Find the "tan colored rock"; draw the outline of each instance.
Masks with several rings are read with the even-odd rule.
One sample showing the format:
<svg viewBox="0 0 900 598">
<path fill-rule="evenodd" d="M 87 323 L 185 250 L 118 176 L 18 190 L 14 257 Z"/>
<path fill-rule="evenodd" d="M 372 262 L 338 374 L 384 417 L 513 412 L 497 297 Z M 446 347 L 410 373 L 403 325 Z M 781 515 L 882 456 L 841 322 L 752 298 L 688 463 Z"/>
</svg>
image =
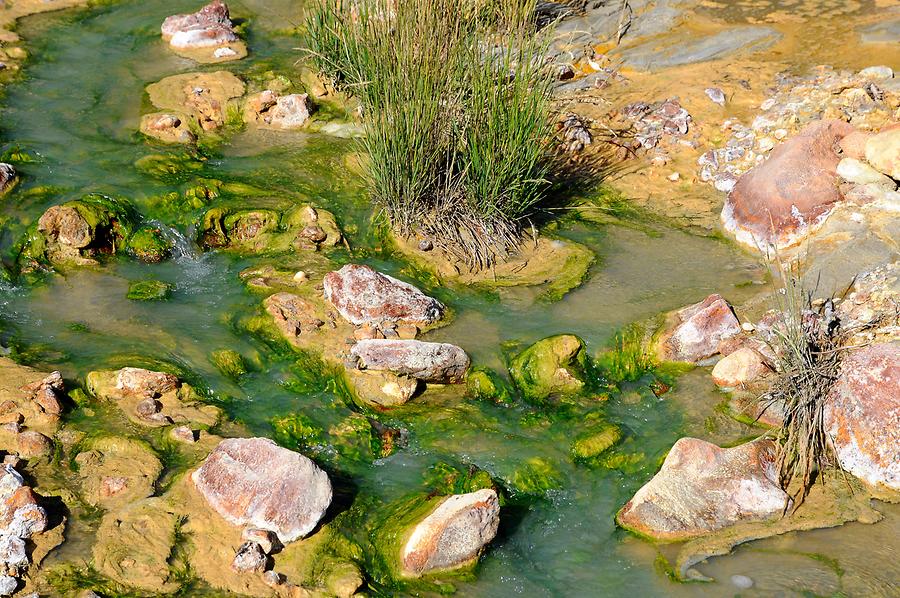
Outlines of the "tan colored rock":
<svg viewBox="0 0 900 598">
<path fill-rule="evenodd" d="M 270 440 L 262 438 L 234 439 L 223 440 L 191 477 L 197 489 L 215 511 L 232 524 L 241 526 L 248 525 L 273 531 L 282 543 L 288 543 L 303 537 L 313 530 L 331 502 L 332 492 L 329 477 L 310 460 L 301 454 L 280 447 Z"/>
<path fill-rule="evenodd" d="M 157 112 L 142 116 L 139 130 L 146 135 L 167 143 L 179 143 L 186 144 L 195 142 L 197 138 L 188 125 L 187 119 L 180 115 L 168 112 Z"/>
<path fill-rule="evenodd" d="M 722 358 L 715 366 L 712 371 L 712 377 L 715 384 L 720 387 L 727 388 L 744 388 L 772 370 L 767 364 L 766 359 L 758 352 L 752 348 L 742 347 Z"/>
<path fill-rule="evenodd" d="M 49 456 L 53 450 L 53 443 L 47 436 L 36 431 L 25 431 L 19 433 L 16 437 L 17 452 L 22 457 L 29 458 Z"/>
<path fill-rule="evenodd" d="M 347 377 L 354 394 L 358 399 L 367 405 L 384 408 L 396 407 L 405 404 L 414 397 L 419 387 L 419 383 L 417 379 L 405 376 L 400 376 L 387 371 L 372 371 L 351 369 L 347 371 Z"/>
<path fill-rule="evenodd" d="M 472 493 L 450 496 L 443 501 L 424 519 L 414 528 L 403 549 L 401 557 L 402 570 L 405 575 L 416 577 L 432 572 L 453 569 L 470 564 L 476 560 L 485 546 L 495 537 L 498 529 L 500 508 L 497 493 L 491 489 L 483 489 Z"/>
<path fill-rule="evenodd" d="M 658 353 L 661 360 L 699 363 L 719 353 L 720 343 L 742 332 L 740 324 L 729 305 L 721 295 L 713 294 L 701 302 L 684 308 L 674 313 L 671 323 L 658 340 Z"/>
<path fill-rule="evenodd" d="M 114 509 L 150 496 L 154 494 L 156 482 L 163 470 L 162 465 L 151 448 L 144 442 L 122 437 L 105 437 L 94 440 L 88 449 L 75 456 L 83 499 L 90 504 L 110 509 Z"/>
<path fill-rule="evenodd" d="M 172 577 L 169 561 L 174 543 L 178 516 L 167 504 L 164 499 L 154 497 L 132 503 L 119 510 L 107 513 L 103 518 L 97 531 L 97 540 L 92 548 L 93 564 L 99 572 L 121 584 L 149 592 L 164 594 L 174 592 L 181 585 Z"/>
<path fill-rule="evenodd" d="M 865 159 L 865 146 L 872 133 L 857 130 L 850 133 L 844 137 L 839 142 L 839 146 L 843 157 L 859 160 Z"/>
<path fill-rule="evenodd" d="M 265 90 L 248 98 L 244 106 L 244 120 L 266 128 L 285 130 L 299 129 L 306 125 L 313 110 L 313 105 L 307 94 L 295 94 L 281 95 L 272 90 Z"/>
<path fill-rule="evenodd" d="M 877 170 L 895 179 L 900 180 L 900 126 L 884 130 L 868 139 L 865 148 L 866 160 Z"/>
<path fill-rule="evenodd" d="M 833 439 L 837 455 L 842 467 L 877 491 L 900 492 L 900 341 L 875 344 L 853 350 L 842 362 L 840 376 L 828 394 L 825 411 L 825 425 Z"/>
<path fill-rule="evenodd" d="M 217 71 L 206 73 L 187 73 L 170 76 L 148 86 L 147 91 L 151 103 L 162 111 L 170 111 L 178 116 L 179 120 L 184 121 L 178 126 L 188 126 L 188 121 L 200 131 L 212 131 L 224 125 L 228 112 L 229 105 L 237 107 L 236 99 L 244 95 L 245 89 L 243 82 L 235 75 L 227 71 Z"/>
<path fill-rule="evenodd" d="M 659 473 L 639 490 L 617 515 L 616 520 L 622 527 L 658 540 L 676 541 L 709 534 L 742 522 L 763 521 L 780 517 L 791 498 L 779 487 L 775 462 L 775 446 L 770 440 L 758 440 L 731 448 L 722 448 L 702 440 L 683 437 L 675 443 L 666 458 Z"/>
</svg>

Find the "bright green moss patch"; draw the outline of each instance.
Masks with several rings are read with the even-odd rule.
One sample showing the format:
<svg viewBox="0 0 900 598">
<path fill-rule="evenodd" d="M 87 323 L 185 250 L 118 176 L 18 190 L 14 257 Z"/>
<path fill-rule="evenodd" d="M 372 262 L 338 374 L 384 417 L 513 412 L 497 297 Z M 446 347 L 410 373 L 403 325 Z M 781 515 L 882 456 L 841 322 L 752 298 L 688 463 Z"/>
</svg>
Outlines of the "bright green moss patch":
<svg viewBox="0 0 900 598">
<path fill-rule="evenodd" d="M 514 391 L 504 379 L 492 370 L 484 368 L 477 368 L 469 371 L 466 380 L 468 396 L 481 400 L 489 400 L 502 405 L 510 405 L 515 402 Z"/>
<path fill-rule="evenodd" d="M 155 263 L 160 262 L 168 258 L 172 250 L 172 244 L 167 240 L 158 227 L 150 226 L 144 226 L 137 230 L 131 237 L 128 244 L 128 248 L 130 253 L 140 260 L 147 263 Z"/>
<path fill-rule="evenodd" d="M 539 341 L 518 354 L 510 363 L 509 370 L 512 378 L 527 400 L 541 402 L 553 395 L 562 395 L 578 393 L 585 385 L 585 374 L 588 367 L 588 359 L 583 342 L 579 337 L 572 335 L 557 335 Z"/>
<path fill-rule="evenodd" d="M 534 457 L 527 460 L 515 470 L 512 481 L 514 493 L 532 496 L 544 497 L 549 491 L 563 489 L 564 483 L 562 475 L 549 460 L 539 457 Z"/>
<path fill-rule="evenodd" d="M 592 429 L 578 436 L 572 444 L 571 449 L 572 458 L 576 461 L 588 461 L 597 457 L 615 445 L 622 437 L 622 432 L 617 426 L 606 423 L 601 423 L 593 425 Z"/>
<path fill-rule="evenodd" d="M 129 288 L 126 297 L 131 300 L 138 301 L 158 301 L 167 300 L 171 295 L 173 287 L 167 283 L 161 281 L 151 280 L 144 280 L 140 281 L 134 281 L 129 284 Z"/>
<path fill-rule="evenodd" d="M 210 355 L 210 362 L 225 376 L 233 380 L 237 380 L 248 372 L 242 355 L 234 350 L 225 349 L 213 351 Z"/>
</svg>

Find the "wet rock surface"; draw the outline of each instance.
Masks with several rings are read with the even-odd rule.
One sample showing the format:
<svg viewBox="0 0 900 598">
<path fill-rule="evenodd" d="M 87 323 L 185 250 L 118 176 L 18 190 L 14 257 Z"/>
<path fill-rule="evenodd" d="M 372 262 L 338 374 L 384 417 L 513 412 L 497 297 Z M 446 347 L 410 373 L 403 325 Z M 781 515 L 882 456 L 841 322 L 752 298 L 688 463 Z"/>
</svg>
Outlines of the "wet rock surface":
<svg viewBox="0 0 900 598">
<path fill-rule="evenodd" d="M 201 62 L 214 62 L 237 59 L 246 56 L 246 48 L 235 33 L 227 5 L 220 0 L 215 0 L 194 13 L 174 15 L 166 18 L 161 27 L 162 37 L 173 49 L 183 51 L 202 51 L 196 55 Z"/>
<path fill-rule="evenodd" d="M 302 455 L 279 447 L 271 440 L 260 438 L 223 440 L 191 477 L 197 488 L 213 509 L 233 525 L 252 525 L 258 528 L 272 530 L 283 544 L 294 541 L 310 533 L 324 514 L 331 501 L 332 491 L 328 476 L 311 461 Z"/>
<path fill-rule="evenodd" d="M 437 300 L 429 297 L 413 286 L 377 271 L 368 266 L 350 264 L 337 271 L 326 274 L 324 281 L 324 292 L 326 300 L 330 302 L 346 320 L 355 325 L 372 324 L 380 324 L 385 322 L 404 323 L 425 326 L 431 325 L 442 319 L 445 307 Z"/>
<path fill-rule="evenodd" d="M 842 467 L 875 489 L 900 491 L 900 341 L 874 344 L 854 350 L 843 360 L 839 377 L 826 399 L 825 426 L 833 438 L 836 452 Z"/>
<path fill-rule="evenodd" d="M 462 383 L 470 364 L 469 358 L 461 348 L 447 343 L 435 343 L 412 340 L 381 340 L 374 339 L 360 341 L 351 349 L 351 356 L 357 358 L 360 369 L 383 370 L 433 383 Z"/>
<path fill-rule="evenodd" d="M 681 309 L 673 315 L 671 324 L 662 334 L 658 342 L 658 352 L 661 359 L 671 361 L 681 361 L 693 363 L 699 363 L 719 353 L 722 342 L 741 333 L 742 329 L 729 304 L 717 293 L 701 302 Z"/>
<path fill-rule="evenodd" d="M 727 449 L 693 438 L 682 438 L 672 447 L 659 473 L 635 494 L 617 515 L 617 522 L 626 528 L 655 539 L 666 540 L 680 540 L 710 533 L 741 522 L 773 519 L 779 517 L 789 503 L 789 497 L 779 486 L 774 462 L 775 448 L 771 441 L 760 440 Z"/>
<path fill-rule="evenodd" d="M 500 508 L 496 492 L 487 488 L 468 494 L 451 496 L 442 501 L 431 513 L 414 528 L 402 551 L 401 560 L 404 574 L 418 576 L 436 571 L 456 568 L 473 562 L 479 555 L 484 546 L 494 539 L 498 530 Z"/>
</svg>

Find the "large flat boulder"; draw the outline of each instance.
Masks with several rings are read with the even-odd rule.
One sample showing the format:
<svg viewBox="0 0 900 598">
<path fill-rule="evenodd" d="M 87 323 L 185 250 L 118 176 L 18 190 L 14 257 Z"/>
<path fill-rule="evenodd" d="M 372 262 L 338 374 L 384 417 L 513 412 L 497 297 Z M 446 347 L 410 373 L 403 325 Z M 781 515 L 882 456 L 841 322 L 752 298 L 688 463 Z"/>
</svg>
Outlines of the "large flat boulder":
<svg viewBox="0 0 900 598">
<path fill-rule="evenodd" d="M 790 501 L 789 496 L 779 487 L 775 462 L 775 444 L 768 440 L 758 440 L 731 448 L 721 448 L 708 442 L 693 438 L 682 438 L 675 443 L 666 458 L 659 473 L 639 490 L 617 515 L 617 521 L 622 527 L 659 540 L 675 541 L 705 535 L 739 523 L 766 520 L 780 516 Z"/>
<path fill-rule="evenodd" d="M 279 446 L 265 438 L 233 438 L 223 440 L 191 476 L 195 486 L 215 511 L 232 524 L 240 526 L 251 525 L 257 528 L 274 532 L 282 543 L 291 542 L 310 534 L 324 514 L 331 501 L 332 489 L 328 475 L 307 457 Z"/>
<path fill-rule="evenodd" d="M 497 493 L 491 489 L 482 489 L 475 492 L 450 496 L 443 501 L 414 528 L 403 549 L 401 559 L 401 569 L 404 575 L 417 577 L 431 572 L 458 568 L 476 561 L 483 548 L 497 535 L 500 508 Z"/>
<path fill-rule="evenodd" d="M 825 409 L 825 424 L 834 442 L 836 453 L 842 467 L 876 490 L 900 491 L 900 340 L 870 345 L 854 350 L 843 360 L 839 377 L 829 392 Z"/>
<path fill-rule="evenodd" d="M 824 221 L 836 203 L 843 199 L 838 186 L 837 166 L 841 158 L 835 149 L 842 138 L 854 131 L 854 127 L 842 120 L 815 121 L 795 136 L 773 150 L 769 158 L 740 177 L 726 200 L 721 216 L 725 228 L 733 233 L 740 242 L 753 247 L 763 247 L 768 245 L 787 246 L 794 244 Z"/>
<path fill-rule="evenodd" d="M 742 329 L 728 302 L 720 294 L 713 294 L 701 302 L 686 307 L 674 313 L 669 325 L 659 338 L 657 351 L 661 360 L 699 363 L 719 353 L 721 343 L 741 333 Z"/>
<path fill-rule="evenodd" d="M 351 350 L 351 355 L 358 359 L 359 366 L 364 369 L 383 370 L 428 382 L 441 383 L 459 383 L 463 381 L 470 364 L 469 358 L 461 348 L 452 344 L 405 340 L 370 339 L 359 341 Z"/>
<path fill-rule="evenodd" d="M 422 326 L 428 326 L 440 320 L 444 313 L 444 306 L 439 301 L 426 295 L 416 287 L 379 272 L 366 265 L 349 264 L 337 271 L 328 273 L 324 279 L 324 289 L 325 297 L 347 321 L 355 325 L 391 323 L 404 323 Z"/>
</svg>

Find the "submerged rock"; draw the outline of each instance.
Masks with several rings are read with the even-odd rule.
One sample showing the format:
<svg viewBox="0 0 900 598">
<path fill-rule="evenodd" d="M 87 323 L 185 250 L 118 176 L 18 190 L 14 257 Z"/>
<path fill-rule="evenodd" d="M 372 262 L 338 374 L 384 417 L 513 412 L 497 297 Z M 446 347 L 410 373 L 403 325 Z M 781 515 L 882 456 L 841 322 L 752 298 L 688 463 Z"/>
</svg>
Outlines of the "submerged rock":
<svg viewBox="0 0 900 598">
<path fill-rule="evenodd" d="M 841 466 L 877 491 L 900 492 L 900 341 L 875 344 L 856 349 L 844 358 L 839 377 L 829 392 L 824 413 L 825 425 L 833 439 L 836 452 Z"/>
<path fill-rule="evenodd" d="M 292 542 L 309 534 L 320 520 L 331 501 L 332 491 L 328 476 L 310 460 L 301 454 L 280 447 L 270 440 L 262 438 L 235 438 L 223 440 L 191 477 L 196 487 L 213 509 L 229 522 L 237 526 L 249 525 L 274 532 L 282 543 Z"/>
<path fill-rule="evenodd" d="M 583 376 L 588 361 L 583 341 L 575 335 L 557 335 L 539 341 L 523 351 L 511 361 L 509 369 L 511 377 L 527 399 L 540 401 L 552 395 L 578 393 L 584 386 Z"/>
<path fill-rule="evenodd" d="M 368 266 L 353 264 L 349 264 L 337 271 L 328 273 L 324 279 L 324 287 L 325 299 L 331 303 L 346 320 L 355 325 L 373 324 L 377 325 L 387 322 L 413 324 L 419 326 L 429 326 L 440 320 L 443 316 L 445 307 L 440 302 L 424 294 L 416 287 L 379 272 Z"/>
<path fill-rule="evenodd" d="M 438 571 L 455 569 L 474 563 L 483 549 L 496 535 L 499 524 L 499 514 L 500 508 L 497 493 L 491 489 L 483 489 L 472 493 L 450 496 L 444 500 L 416 525 L 403 548 L 401 557 L 402 571 L 404 575 L 415 577 Z"/>
<path fill-rule="evenodd" d="M 213 132 L 224 126 L 231 112 L 240 108 L 237 101 L 245 92 L 244 84 L 237 76 L 227 71 L 187 73 L 170 76 L 146 87 L 151 104 L 163 111 L 144 116 L 141 121 L 141 133 L 165 142 L 189 143 L 196 140 L 197 135 Z"/>
<path fill-rule="evenodd" d="M 617 515 L 616 520 L 623 528 L 660 540 L 675 541 L 708 534 L 742 522 L 766 520 L 780 516 L 790 503 L 789 496 L 779 487 L 775 462 L 775 446 L 770 440 L 758 440 L 731 448 L 722 448 L 699 439 L 683 438 L 675 443 L 665 460 L 659 473 L 639 490 Z"/>
<path fill-rule="evenodd" d="M 89 504 L 110 509 L 114 509 L 150 496 L 154 493 L 156 482 L 162 472 L 163 467 L 152 448 L 142 441 L 121 437 L 105 437 L 94 439 L 85 450 L 79 453 L 74 460 L 78 467 L 78 475 L 84 500 Z"/>
<path fill-rule="evenodd" d="M 815 121 L 797 135 L 773 150 L 769 158 L 740 177 L 727 198 L 721 217 L 726 229 L 734 233 L 738 241 L 753 247 L 762 247 L 766 245 L 788 246 L 795 243 L 825 220 L 833 206 L 843 198 L 837 184 L 836 170 L 840 159 L 834 148 L 843 137 L 854 131 L 854 127 L 843 121 Z"/>
<path fill-rule="evenodd" d="M 693 363 L 699 363 L 717 354 L 721 342 L 741 333 L 742 329 L 730 306 L 721 295 L 713 294 L 701 302 L 684 308 L 674 313 L 674 321 L 660 337 L 658 344 L 658 352 L 660 359 L 667 361 L 677 361 Z"/>
<path fill-rule="evenodd" d="M 212 208 L 204 214 L 198 228 L 198 234 L 201 245 L 210 248 L 220 248 L 257 254 L 264 252 L 275 253 L 302 250 L 313 251 L 334 246 L 341 242 L 342 236 L 333 214 L 325 210 L 315 208 L 309 204 L 282 210 L 271 208 L 262 208 L 237 210 L 224 207 Z"/>
<path fill-rule="evenodd" d="M 429 382 L 440 383 L 459 383 L 463 381 L 470 364 L 469 358 L 461 348 L 447 343 L 436 343 L 411 340 L 385 340 L 374 339 L 360 341 L 351 349 L 351 355 L 359 360 L 359 366 L 364 369 L 383 370 Z"/>
<path fill-rule="evenodd" d="M 16 170 L 11 164 L 0 162 L 0 196 L 6 194 L 16 184 L 18 177 Z"/>
</svg>

